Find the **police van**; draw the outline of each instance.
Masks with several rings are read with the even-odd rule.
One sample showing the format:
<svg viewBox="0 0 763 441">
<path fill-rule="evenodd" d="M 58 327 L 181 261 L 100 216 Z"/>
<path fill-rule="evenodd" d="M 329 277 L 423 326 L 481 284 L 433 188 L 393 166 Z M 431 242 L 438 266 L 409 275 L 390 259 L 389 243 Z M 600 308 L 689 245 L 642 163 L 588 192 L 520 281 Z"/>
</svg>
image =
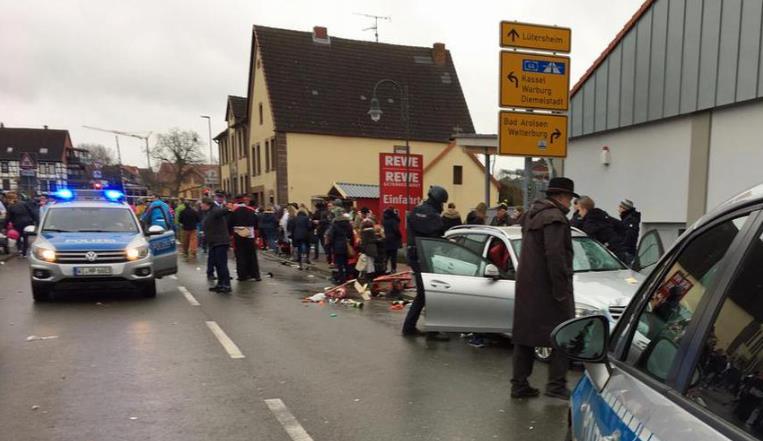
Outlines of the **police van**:
<svg viewBox="0 0 763 441">
<path fill-rule="evenodd" d="M 572 359 L 586 363 L 586 371 L 570 398 L 570 438 L 577 441 L 600 440 L 688 441 L 692 440 L 763 440 L 763 188 L 762 184 L 726 202 L 694 224 L 660 260 L 643 283 L 612 332 L 606 317 L 597 315 L 570 320 L 555 329 L 552 338 L 555 348 L 564 352 Z"/>
<path fill-rule="evenodd" d="M 29 256 L 32 292 L 35 301 L 48 300 L 54 291 L 101 291 L 117 289 L 132 289 L 140 291 L 145 297 L 156 297 L 156 279 L 177 273 L 177 254 L 175 232 L 155 225 L 144 228 L 129 206 L 124 201 L 124 194 L 116 190 L 75 190 L 63 189 L 53 194 L 54 200 L 41 211 L 41 217 L 38 227 L 30 226 L 24 232 L 35 238 Z M 165 225 L 173 225 L 168 218 Z"/>
</svg>

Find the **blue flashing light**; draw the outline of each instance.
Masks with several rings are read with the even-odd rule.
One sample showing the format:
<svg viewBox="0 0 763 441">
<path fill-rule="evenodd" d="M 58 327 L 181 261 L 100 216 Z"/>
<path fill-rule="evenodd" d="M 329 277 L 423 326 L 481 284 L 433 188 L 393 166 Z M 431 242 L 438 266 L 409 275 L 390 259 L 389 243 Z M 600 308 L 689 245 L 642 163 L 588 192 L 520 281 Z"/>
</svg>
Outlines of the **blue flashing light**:
<svg viewBox="0 0 763 441">
<path fill-rule="evenodd" d="M 121 192 L 121 191 L 110 189 L 104 191 L 104 194 L 105 198 L 113 202 L 119 201 L 120 200 L 124 198 L 124 193 Z"/>
<path fill-rule="evenodd" d="M 54 197 L 58 199 L 65 200 L 70 200 L 74 198 L 74 193 L 69 189 L 60 189 L 53 193 Z"/>
</svg>

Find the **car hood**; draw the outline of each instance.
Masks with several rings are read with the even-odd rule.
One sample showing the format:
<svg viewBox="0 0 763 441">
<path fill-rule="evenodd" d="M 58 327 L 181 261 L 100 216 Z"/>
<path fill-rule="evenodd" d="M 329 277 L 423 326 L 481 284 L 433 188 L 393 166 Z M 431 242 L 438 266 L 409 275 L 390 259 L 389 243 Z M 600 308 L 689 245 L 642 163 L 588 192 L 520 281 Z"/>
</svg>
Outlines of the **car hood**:
<svg viewBox="0 0 763 441">
<path fill-rule="evenodd" d="M 573 277 L 573 285 L 575 301 L 581 303 L 600 308 L 605 309 L 612 305 L 619 306 L 627 305 L 645 278 L 642 274 L 629 270 L 620 270 L 616 271 L 575 273 Z"/>
<path fill-rule="evenodd" d="M 83 250 L 102 251 L 122 250 L 139 234 L 133 233 L 68 233 L 44 232 L 41 236 L 58 251 L 79 251 Z"/>
</svg>

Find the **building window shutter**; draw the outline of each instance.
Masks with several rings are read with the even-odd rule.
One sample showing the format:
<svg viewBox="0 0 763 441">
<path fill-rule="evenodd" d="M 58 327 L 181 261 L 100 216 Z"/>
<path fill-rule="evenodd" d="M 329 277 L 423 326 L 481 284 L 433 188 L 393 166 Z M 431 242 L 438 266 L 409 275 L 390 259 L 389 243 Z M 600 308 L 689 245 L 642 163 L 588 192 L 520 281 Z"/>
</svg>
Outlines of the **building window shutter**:
<svg viewBox="0 0 763 441">
<path fill-rule="evenodd" d="M 270 143 L 269 141 L 265 141 L 265 151 L 266 161 L 265 159 L 266 167 L 266 173 L 270 171 L 271 171 L 271 160 Z"/>
</svg>

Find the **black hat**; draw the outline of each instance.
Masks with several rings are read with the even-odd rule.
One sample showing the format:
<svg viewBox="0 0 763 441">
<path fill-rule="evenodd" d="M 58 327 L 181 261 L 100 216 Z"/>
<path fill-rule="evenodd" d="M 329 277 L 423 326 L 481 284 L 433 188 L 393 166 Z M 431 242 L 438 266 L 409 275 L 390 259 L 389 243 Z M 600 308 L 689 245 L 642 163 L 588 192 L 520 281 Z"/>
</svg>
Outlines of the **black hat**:
<svg viewBox="0 0 763 441">
<path fill-rule="evenodd" d="M 360 211 L 361 213 L 366 214 L 370 212 L 370 209 L 367 207 L 362 207 Z"/>
<path fill-rule="evenodd" d="M 551 179 L 548 186 L 546 190 L 546 194 L 548 195 L 560 193 L 565 193 L 570 194 L 574 197 L 577 198 L 581 197 L 576 193 L 574 191 L 574 183 L 571 179 L 563 177 L 557 177 Z"/>
</svg>

